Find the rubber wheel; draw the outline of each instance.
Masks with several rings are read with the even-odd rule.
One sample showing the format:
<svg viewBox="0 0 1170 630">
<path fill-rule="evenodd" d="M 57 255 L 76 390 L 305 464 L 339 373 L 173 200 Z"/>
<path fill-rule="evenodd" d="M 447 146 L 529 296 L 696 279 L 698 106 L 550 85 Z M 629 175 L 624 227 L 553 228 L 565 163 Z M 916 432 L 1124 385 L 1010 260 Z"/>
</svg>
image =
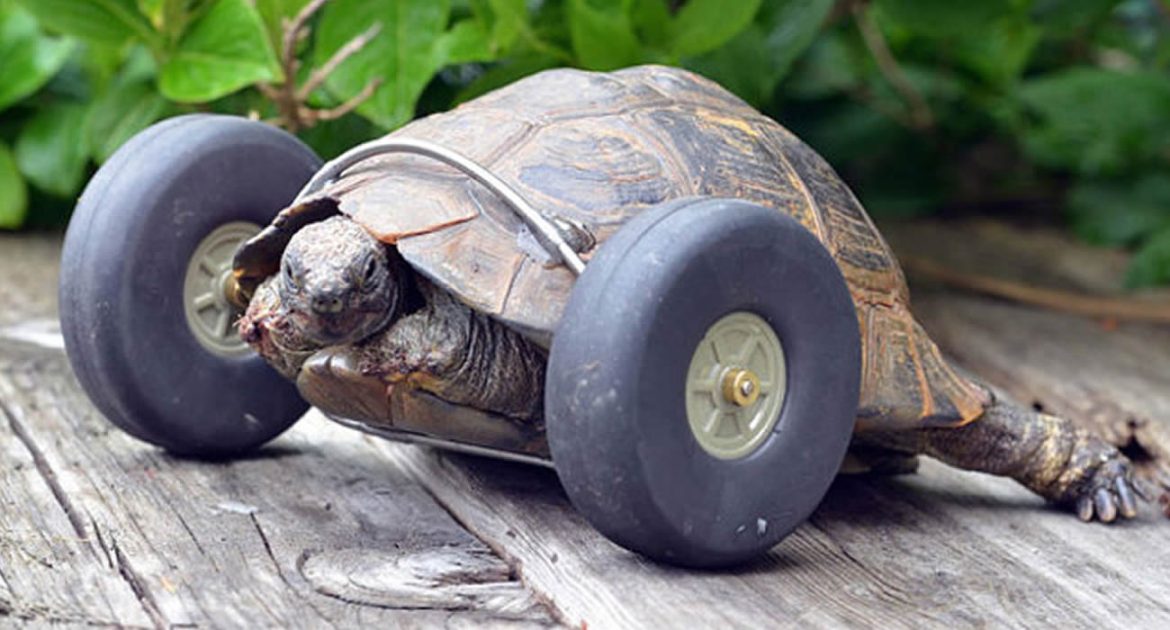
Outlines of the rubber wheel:
<svg viewBox="0 0 1170 630">
<path fill-rule="evenodd" d="M 200 340 L 188 318 L 184 292 L 193 255 L 212 233 L 239 236 L 241 226 L 266 226 L 320 166 L 321 160 L 296 138 L 271 126 L 235 117 L 196 114 L 169 119 L 144 130 L 121 147 L 96 173 L 78 201 L 65 238 L 60 279 L 60 319 L 68 357 L 80 383 L 97 408 L 113 423 L 131 435 L 181 455 L 216 458 L 242 454 L 274 438 L 297 420 L 309 407 L 290 384 L 256 356 L 228 343 L 225 350 Z"/>
<path fill-rule="evenodd" d="M 745 562 L 766 552 L 808 517 L 825 494 L 845 455 L 858 407 L 861 361 L 858 319 L 848 288 L 834 260 L 813 234 L 783 213 L 739 200 L 695 198 L 672 202 L 644 211 L 605 243 L 577 280 L 552 343 L 545 398 L 548 438 L 554 465 L 571 502 L 602 534 L 628 549 L 665 562 L 694 567 L 721 567 Z M 711 337 L 746 327 L 765 339 L 769 328 L 782 349 L 783 363 L 767 357 L 771 341 L 745 351 L 746 360 L 783 380 L 770 386 L 783 398 L 775 413 L 727 451 L 696 428 L 687 408 L 697 382 L 694 370 L 705 366 L 704 345 Z M 765 405 L 767 397 L 718 404 Z M 727 368 L 728 383 L 742 385 L 735 372 Z"/>
</svg>

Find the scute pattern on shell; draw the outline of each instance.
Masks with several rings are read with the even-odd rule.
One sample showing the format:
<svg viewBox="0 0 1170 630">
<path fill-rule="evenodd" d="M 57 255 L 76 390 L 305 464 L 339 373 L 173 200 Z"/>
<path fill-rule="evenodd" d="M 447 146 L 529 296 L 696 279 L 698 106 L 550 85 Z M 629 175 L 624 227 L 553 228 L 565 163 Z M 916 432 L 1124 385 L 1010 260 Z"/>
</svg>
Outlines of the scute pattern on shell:
<svg viewBox="0 0 1170 630">
<path fill-rule="evenodd" d="M 854 296 L 865 346 L 859 428 L 890 429 L 961 424 L 979 416 L 989 401 L 987 393 L 955 374 L 909 313 L 907 285 L 892 253 L 852 193 L 823 159 L 788 131 L 709 80 L 679 69 L 648 65 L 605 74 L 562 69 L 537 74 L 444 113 L 417 120 L 391 135 L 426 139 L 456 149 L 492 170 L 543 212 L 585 225 L 600 245 L 633 215 L 652 205 L 682 196 L 701 195 L 743 198 L 790 214 L 821 239 L 839 264 Z M 493 317 L 547 345 L 570 293 L 574 278 L 565 267 L 546 265 L 522 246 L 524 226 L 498 198 L 444 165 L 413 156 L 394 155 L 371 159 L 328 187 L 325 193 L 339 199 L 341 209 L 385 242 L 395 244 L 405 259 L 417 270 L 473 308 Z"/>
</svg>

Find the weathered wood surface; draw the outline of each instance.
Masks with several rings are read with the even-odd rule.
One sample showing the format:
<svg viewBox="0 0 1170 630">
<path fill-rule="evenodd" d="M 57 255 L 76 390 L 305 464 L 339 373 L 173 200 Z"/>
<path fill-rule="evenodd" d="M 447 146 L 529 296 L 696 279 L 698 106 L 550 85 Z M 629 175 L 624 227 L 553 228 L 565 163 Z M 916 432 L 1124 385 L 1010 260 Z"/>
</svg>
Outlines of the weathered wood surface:
<svg viewBox="0 0 1170 630">
<path fill-rule="evenodd" d="M 53 623 L 147 627 L 423 627 L 495 624 L 524 627 L 554 624 L 547 610 L 490 549 L 460 526 L 423 488 L 386 463 L 372 440 L 319 419 L 309 419 L 255 456 L 241 461 L 213 463 L 180 460 L 145 446 L 113 429 L 90 405 L 69 371 L 53 329 L 57 238 L 0 238 L 0 290 L 6 299 L 0 322 L 0 624 Z"/>
<path fill-rule="evenodd" d="M 1010 393 L 1018 400 L 1070 418 L 1093 429 L 1127 451 L 1149 475 L 1170 481 L 1170 326 L 1129 321 L 1116 317 L 1091 318 L 1026 307 L 969 293 L 941 290 L 939 286 L 918 282 L 913 308 L 934 338 L 960 364 Z M 1124 254 L 1082 246 L 1050 231 L 1013 228 L 998 223 L 977 221 L 963 224 L 923 223 L 886 231 L 906 260 L 926 258 L 950 267 L 1028 285 L 1064 290 L 1084 295 L 1117 296 L 1127 262 Z M 1129 295 L 1129 299 L 1156 305 L 1170 314 L 1170 289 L 1157 289 Z M 906 266 L 912 280 L 916 278 L 913 263 Z"/>
<path fill-rule="evenodd" d="M 70 376 L 52 330 L 55 239 L 0 237 L 0 471 L 0 625 L 56 621 L 137 626 L 406 626 L 565 623 L 592 627 L 819 627 L 851 626 L 1166 627 L 1170 622 L 1170 525 L 1148 506 L 1137 521 L 1120 526 L 1085 525 L 1043 503 L 1009 481 L 956 471 L 928 461 L 917 475 L 893 478 L 841 477 L 813 518 L 756 565 L 732 572 L 696 573 L 655 565 L 609 544 L 572 511 L 550 471 L 400 446 L 348 432 L 312 414 L 257 456 L 243 461 L 208 464 L 174 459 L 110 429 L 85 400 Z M 964 366 L 1021 399 L 1110 431 L 1134 453 L 1146 453 L 1146 470 L 1163 468 L 1170 419 L 1170 327 L 1095 321 L 926 286 L 916 288 L 915 306 L 930 331 Z M 1097 252 L 1081 252 L 1062 265 L 1028 262 L 1055 285 L 1107 289 L 1116 282 L 1117 261 L 1102 263 Z M 972 241 L 970 228 L 933 227 L 891 230 L 901 251 L 930 254 L 944 238 Z M 989 268 L 1017 271 L 1000 251 Z"/>
</svg>

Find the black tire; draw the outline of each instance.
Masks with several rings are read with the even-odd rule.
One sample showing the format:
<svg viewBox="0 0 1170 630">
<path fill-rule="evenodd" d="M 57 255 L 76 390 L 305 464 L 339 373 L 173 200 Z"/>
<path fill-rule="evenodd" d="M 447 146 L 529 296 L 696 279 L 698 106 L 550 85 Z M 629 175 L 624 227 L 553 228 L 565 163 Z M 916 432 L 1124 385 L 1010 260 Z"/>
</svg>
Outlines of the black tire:
<svg viewBox="0 0 1170 630">
<path fill-rule="evenodd" d="M 78 201 L 65 240 L 60 278 L 60 316 L 67 354 L 80 383 L 95 405 L 110 421 L 131 435 L 180 455 L 218 458 L 244 453 L 274 438 L 297 420 L 308 407 L 294 387 L 253 354 L 229 358 L 206 351 L 189 329 L 183 308 L 183 288 L 188 261 L 202 239 L 219 226 L 238 220 L 266 226 L 320 166 L 321 160 L 296 138 L 271 126 L 235 117 L 196 114 L 169 119 L 144 130 L 119 149 L 96 173 Z"/>
<path fill-rule="evenodd" d="M 549 444 L 555 468 L 572 503 L 601 532 L 619 545 L 661 561 L 693 567 L 720 567 L 744 562 L 765 553 L 808 517 L 825 494 L 844 457 L 856 416 L 860 384 L 861 350 L 855 307 L 839 268 L 817 238 L 788 216 L 744 201 L 706 198 L 679 200 L 645 211 L 604 244 L 576 283 L 552 344 L 545 401 Z M 738 459 L 718 459 L 702 448 L 688 424 L 684 395 L 691 357 L 707 329 L 725 314 L 744 310 L 764 318 L 782 341 L 788 367 L 787 390 L 776 426 L 752 453 Z"/>
</svg>

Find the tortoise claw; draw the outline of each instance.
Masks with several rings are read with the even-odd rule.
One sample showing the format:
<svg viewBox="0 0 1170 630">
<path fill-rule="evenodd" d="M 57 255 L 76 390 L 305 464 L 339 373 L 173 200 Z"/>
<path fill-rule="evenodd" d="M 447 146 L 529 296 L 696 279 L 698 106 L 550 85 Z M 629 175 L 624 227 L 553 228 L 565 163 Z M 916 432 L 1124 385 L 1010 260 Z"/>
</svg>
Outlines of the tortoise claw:
<svg viewBox="0 0 1170 630">
<path fill-rule="evenodd" d="M 1099 520 L 1106 523 L 1110 523 L 1116 519 L 1117 511 L 1112 495 L 1106 488 L 1099 488 L 1096 492 L 1094 498 L 1094 503 Z"/>
<path fill-rule="evenodd" d="M 1132 480 L 1131 488 L 1139 499 L 1143 501 L 1153 503 L 1158 497 L 1158 489 L 1153 483 L 1146 479 L 1137 477 Z"/>
<path fill-rule="evenodd" d="M 1085 522 L 1088 522 L 1092 520 L 1094 511 L 1093 500 L 1087 496 L 1082 496 L 1077 502 L 1077 514 L 1080 519 Z"/>
<path fill-rule="evenodd" d="M 1141 485 L 1141 481 L 1134 478 L 1131 465 L 1118 452 L 1111 457 L 1105 458 L 1087 477 L 1076 493 L 1075 507 L 1078 517 L 1083 521 L 1090 521 L 1095 518 L 1101 522 L 1108 523 L 1133 518 L 1137 515 L 1137 497 L 1146 498 L 1146 489 Z"/>
<path fill-rule="evenodd" d="M 1118 501 L 1118 507 L 1121 514 L 1124 518 L 1134 518 L 1137 514 L 1137 509 L 1134 494 L 1125 478 L 1118 478 L 1115 482 L 1115 491 Z"/>
</svg>

